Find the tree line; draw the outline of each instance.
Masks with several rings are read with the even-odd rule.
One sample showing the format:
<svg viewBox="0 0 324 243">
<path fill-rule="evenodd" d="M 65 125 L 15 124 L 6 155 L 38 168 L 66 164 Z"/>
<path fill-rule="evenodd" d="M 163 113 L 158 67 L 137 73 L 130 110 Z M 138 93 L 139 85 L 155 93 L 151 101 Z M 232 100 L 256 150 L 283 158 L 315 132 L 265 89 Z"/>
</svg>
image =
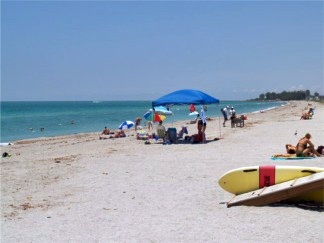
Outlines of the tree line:
<svg viewBox="0 0 324 243">
<path fill-rule="evenodd" d="M 270 92 L 264 93 L 259 95 L 259 98 L 258 98 L 252 100 L 260 100 L 264 101 L 275 100 L 280 100 L 284 101 L 293 100 L 300 100 L 319 99 L 317 100 L 323 99 L 323 95 L 322 97 L 318 92 L 314 92 L 313 96 L 310 91 L 311 90 L 300 90 L 298 91 L 284 91 L 280 93 Z"/>
</svg>

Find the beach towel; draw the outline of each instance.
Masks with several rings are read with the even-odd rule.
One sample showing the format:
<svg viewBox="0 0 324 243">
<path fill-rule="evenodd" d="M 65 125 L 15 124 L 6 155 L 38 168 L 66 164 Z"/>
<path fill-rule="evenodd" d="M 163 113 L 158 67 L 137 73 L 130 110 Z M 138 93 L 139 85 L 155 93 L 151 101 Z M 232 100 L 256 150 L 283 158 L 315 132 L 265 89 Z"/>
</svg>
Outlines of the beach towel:
<svg viewBox="0 0 324 243">
<path fill-rule="evenodd" d="M 301 157 L 297 157 L 296 154 L 276 154 L 271 157 L 272 160 L 298 160 L 307 159 L 311 159 L 315 158 L 315 156 Z"/>
</svg>

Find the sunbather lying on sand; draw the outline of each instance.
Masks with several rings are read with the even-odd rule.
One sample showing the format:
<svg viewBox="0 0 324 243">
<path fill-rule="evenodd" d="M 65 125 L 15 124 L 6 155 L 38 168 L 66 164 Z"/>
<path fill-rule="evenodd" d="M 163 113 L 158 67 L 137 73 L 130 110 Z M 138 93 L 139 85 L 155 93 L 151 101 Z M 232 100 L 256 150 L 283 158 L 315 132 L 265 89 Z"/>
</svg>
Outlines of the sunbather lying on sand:
<svg viewBox="0 0 324 243">
<path fill-rule="evenodd" d="M 103 139 L 116 138 L 126 137 L 126 135 L 124 131 L 122 130 L 114 132 L 110 132 L 107 134 L 101 134 L 99 137 L 99 139 Z"/>
</svg>

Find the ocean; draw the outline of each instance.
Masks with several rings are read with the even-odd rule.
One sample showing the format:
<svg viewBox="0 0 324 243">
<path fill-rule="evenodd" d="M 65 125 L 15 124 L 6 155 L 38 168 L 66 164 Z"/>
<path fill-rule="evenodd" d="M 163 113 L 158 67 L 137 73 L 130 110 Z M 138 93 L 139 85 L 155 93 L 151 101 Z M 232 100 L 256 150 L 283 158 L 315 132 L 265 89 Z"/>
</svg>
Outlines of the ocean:
<svg viewBox="0 0 324 243">
<path fill-rule="evenodd" d="M 68 101 L 42 102 L 1 102 L 1 143 L 13 142 L 17 140 L 27 139 L 41 137 L 47 137 L 92 132 L 101 132 L 105 126 L 113 130 L 117 129 L 122 122 L 128 120 L 134 121 L 136 117 L 143 117 L 141 124 L 143 126 L 146 121 L 143 116 L 151 107 L 151 101 Z M 208 105 L 206 115 L 209 117 L 215 117 L 222 116 L 220 109 L 227 105 L 235 107 L 237 114 L 244 114 L 271 109 L 285 104 L 285 102 L 276 101 L 270 102 L 225 101 L 218 105 L 214 104 Z M 188 116 L 189 112 L 189 105 L 178 106 L 173 106 L 169 109 L 173 112 L 173 116 L 168 116 L 164 123 L 170 123 L 178 121 L 187 121 L 194 118 Z M 200 107 L 196 106 L 196 110 L 200 111 Z"/>
</svg>

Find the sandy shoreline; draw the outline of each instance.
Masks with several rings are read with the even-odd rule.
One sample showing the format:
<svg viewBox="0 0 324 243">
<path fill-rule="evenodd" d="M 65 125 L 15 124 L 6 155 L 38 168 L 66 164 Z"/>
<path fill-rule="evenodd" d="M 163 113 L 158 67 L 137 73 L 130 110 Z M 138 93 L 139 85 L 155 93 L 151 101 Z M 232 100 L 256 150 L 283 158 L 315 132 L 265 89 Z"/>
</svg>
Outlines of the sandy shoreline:
<svg viewBox="0 0 324 243">
<path fill-rule="evenodd" d="M 308 103 L 301 101 L 292 101 L 288 105 L 262 113 L 248 114 L 245 128 L 230 128 L 229 122 L 224 129 L 217 118 L 207 123 L 207 144 L 184 144 L 164 145 L 153 142 L 146 146 L 142 140 L 136 140 L 133 131 L 128 131 L 126 138 L 99 140 L 99 133 L 84 134 L 17 141 L 15 145 L 0 148 L 13 156 L 1 159 L 1 195 L 2 217 L 1 242 L 234 242 L 238 241 L 249 242 L 324 242 L 323 226 L 324 218 L 321 210 L 303 209 L 295 206 L 235 207 L 227 209 L 225 203 L 233 196 L 221 189 L 217 183 L 219 177 L 228 170 L 244 166 L 270 164 L 312 166 L 323 167 L 324 158 L 299 161 L 271 161 L 271 155 L 285 152 L 285 143 L 295 144 L 307 131 L 313 135 L 312 140 L 316 146 L 324 144 L 324 104 L 315 103 L 315 117 L 310 120 L 300 120 L 300 115 Z M 183 125 L 188 125 L 189 134 L 196 133 L 196 125 L 189 125 L 184 122 L 177 122 L 172 125 L 178 129 Z"/>
</svg>

